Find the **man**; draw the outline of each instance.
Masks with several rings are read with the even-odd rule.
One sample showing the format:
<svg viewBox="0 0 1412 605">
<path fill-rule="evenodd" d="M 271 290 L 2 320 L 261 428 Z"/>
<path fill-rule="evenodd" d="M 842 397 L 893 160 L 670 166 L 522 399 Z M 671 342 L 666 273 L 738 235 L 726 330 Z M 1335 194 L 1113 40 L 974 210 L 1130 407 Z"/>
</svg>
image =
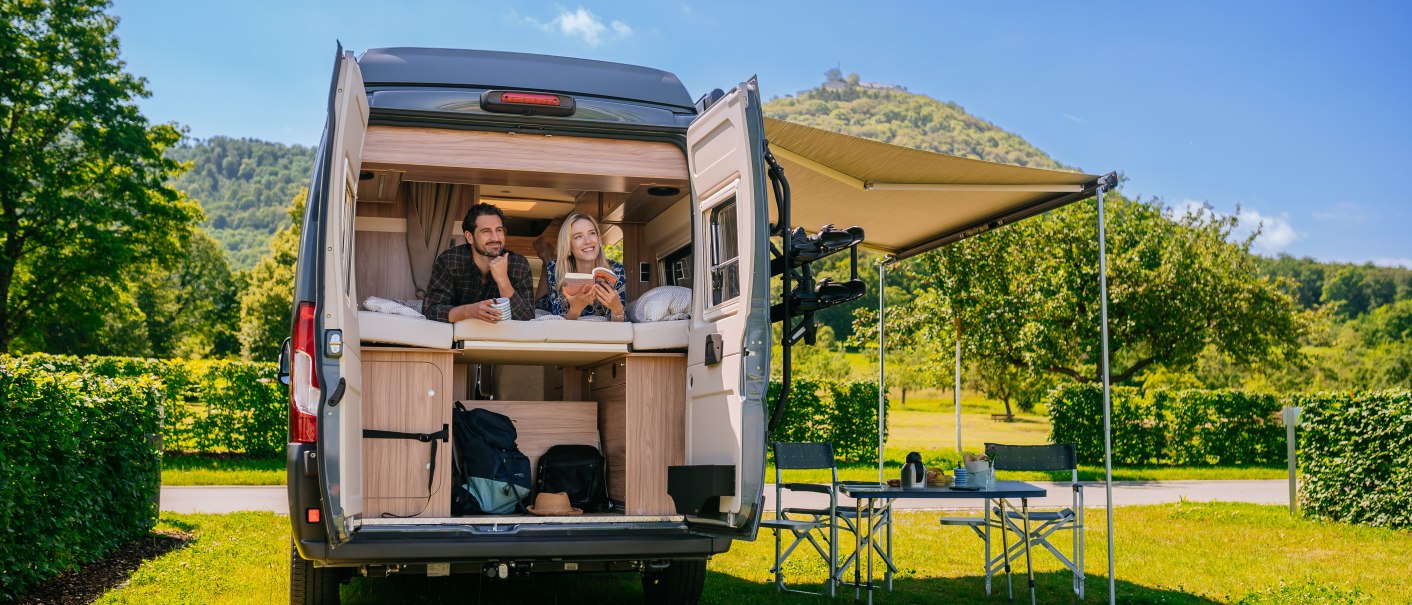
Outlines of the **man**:
<svg viewBox="0 0 1412 605">
<path fill-rule="evenodd" d="M 466 244 L 455 246 L 439 255 L 433 267 L 423 309 L 428 319 L 453 323 L 467 319 L 475 319 L 491 323 L 499 322 L 502 314 L 492 307 L 495 298 L 502 297 L 510 300 L 513 320 L 532 320 L 534 316 L 532 304 L 532 270 L 526 258 L 505 248 L 504 214 L 498 207 L 484 202 L 471 206 L 462 223 Z"/>
</svg>

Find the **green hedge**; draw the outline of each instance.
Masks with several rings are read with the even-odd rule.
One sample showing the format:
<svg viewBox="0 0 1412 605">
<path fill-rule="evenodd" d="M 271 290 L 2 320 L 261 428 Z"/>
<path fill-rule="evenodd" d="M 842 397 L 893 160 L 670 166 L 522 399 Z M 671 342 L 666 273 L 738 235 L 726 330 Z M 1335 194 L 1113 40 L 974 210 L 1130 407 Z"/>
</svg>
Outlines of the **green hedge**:
<svg viewBox="0 0 1412 605">
<path fill-rule="evenodd" d="M 76 372 L 116 378 L 146 376 L 158 381 L 164 395 L 166 416 L 162 431 L 163 448 L 170 451 L 213 452 L 240 452 L 263 456 L 277 455 L 284 451 L 287 443 L 288 397 L 285 388 L 275 380 L 276 364 L 238 361 L 198 361 L 141 359 L 114 357 L 81 357 L 34 354 L 10 359 L 12 363 L 51 372 Z"/>
<path fill-rule="evenodd" d="M 93 375 L 40 370 L 0 357 L 0 532 L 0 598 L 13 598 L 37 582 L 101 556 L 152 528 L 157 515 L 156 496 L 160 483 L 161 458 L 152 441 L 160 430 L 163 396 L 162 386 L 150 377 L 108 378 Z"/>
<path fill-rule="evenodd" d="M 1113 462 L 1122 465 L 1167 464 L 1199 466 L 1279 463 L 1285 459 L 1285 432 L 1280 419 L 1281 400 L 1274 396 L 1226 390 L 1214 391 L 1188 390 L 1179 391 L 1157 390 L 1145 392 L 1129 387 L 1113 387 L 1112 392 L 1112 412 Z M 1102 428 L 1102 388 L 1089 384 L 1066 384 L 1052 391 L 1045 402 L 1051 419 L 1051 442 L 1076 442 L 1080 463 L 1103 464 L 1104 444 Z"/>
<path fill-rule="evenodd" d="M 825 381 L 794 378 L 784 418 L 769 439 L 776 441 L 799 442 L 828 441 L 833 443 L 836 457 L 843 462 L 876 460 L 878 439 L 878 390 L 876 381 Z M 770 413 L 780 390 L 780 383 L 772 380 L 769 387 L 766 413 Z"/>
<path fill-rule="evenodd" d="M 1291 396 L 1289 403 L 1303 407 L 1299 431 L 1300 461 L 1303 472 L 1298 498 L 1305 513 L 1314 517 L 1352 523 L 1412 529 L 1412 391 L 1382 391 Z"/>
</svg>

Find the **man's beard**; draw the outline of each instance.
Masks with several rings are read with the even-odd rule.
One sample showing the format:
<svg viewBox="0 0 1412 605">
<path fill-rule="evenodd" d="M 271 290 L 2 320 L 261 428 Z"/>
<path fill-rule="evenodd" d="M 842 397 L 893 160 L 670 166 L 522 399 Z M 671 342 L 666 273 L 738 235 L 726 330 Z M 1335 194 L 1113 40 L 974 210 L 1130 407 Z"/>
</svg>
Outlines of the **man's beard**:
<svg viewBox="0 0 1412 605">
<path fill-rule="evenodd" d="M 492 253 L 485 247 L 478 243 L 473 243 L 473 248 L 477 254 L 490 258 L 494 258 L 499 256 L 504 253 L 503 243 L 498 245 L 499 251 Z"/>
</svg>

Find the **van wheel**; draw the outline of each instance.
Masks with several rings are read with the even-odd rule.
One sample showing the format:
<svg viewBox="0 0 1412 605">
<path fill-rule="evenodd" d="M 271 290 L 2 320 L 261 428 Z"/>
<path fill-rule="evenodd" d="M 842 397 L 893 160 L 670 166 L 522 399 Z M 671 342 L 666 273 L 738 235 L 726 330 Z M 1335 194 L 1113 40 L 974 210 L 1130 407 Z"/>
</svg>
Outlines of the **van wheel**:
<svg viewBox="0 0 1412 605">
<path fill-rule="evenodd" d="M 706 571 L 706 561 L 701 559 L 675 560 L 664 570 L 642 573 L 642 583 L 646 602 L 655 605 L 695 605 L 699 601 L 703 591 Z"/>
<path fill-rule="evenodd" d="M 340 601 L 339 591 L 342 575 L 338 569 L 316 567 L 312 562 L 301 558 L 295 548 L 291 544 L 290 559 L 290 605 L 338 605 Z"/>
</svg>

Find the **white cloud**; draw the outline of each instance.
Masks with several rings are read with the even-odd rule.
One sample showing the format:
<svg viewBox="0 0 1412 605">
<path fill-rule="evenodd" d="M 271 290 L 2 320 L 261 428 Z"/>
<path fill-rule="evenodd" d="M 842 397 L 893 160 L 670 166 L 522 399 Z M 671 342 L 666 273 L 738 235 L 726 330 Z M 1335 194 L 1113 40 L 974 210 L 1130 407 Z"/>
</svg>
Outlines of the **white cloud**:
<svg viewBox="0 0 1412 605">
<path fill-rule="evenodd" d="M 512 21 L 525 24 L 550 33 L 554 33 L 570 38 L 577 38 L 592 48 L 606 43 L 624 39 L 632 35 L 633 31 L 629 25 L 621 21 L 614 20 L 606 24 L 600 17 L 582 6 L 573 10 L 560 6 L 558 15 L 552 20 L 545 22 L 531 16 L 521 16 L 511 11 L 508 18 Z"/>
<path fill-rule="evenodd" d="M 1376 258 L 1371 261 L 1374 265 L 1385 267 L 1398 267 L 1412 269 L 1412 258 L 1392 258 L 1384 257 L 1382 258 Z"/>
<path fill-rule="evenodd" d="M 1086 119 L 1072 114 L 1067 113 L 1063 113 L 1062 116 L 1065 119 L 1072 122 L 1083 124 L 1087 123 Z"/>
<path fill-rule="evenodd" d="M 1250 208 L 1238 208 L 1236 216 L 1237 224 L 1232 233 L 1233 238 L 1244 239 L 1259 228 L 1260 232 L 1253 242 L 1253 246 L 1257 251 L 1269 254 L 1278 254 L 1303 237 L 1291 224 L 1287 213 L 1281 213 L 1277 216 L 1263 214 Z M 1208 204 L 1190 199 L 1184 199 L 1173 207 L 1176 215 L 1189 214 L 1203 214 L 1207 213 L 1218 216 L 1230 216 L 1216 211 Z"/>
<path fill-rule="evenodd" d="M 1313 218 L 1320 221 L 1331 221 L 1355 223 L 1364 223 L 1369 218 L 1364 205 L 1355 203 L 1347 202 L 1339 202 L 1327 211 L 1316 212 L 1312 213 Z"/>
</svg>

